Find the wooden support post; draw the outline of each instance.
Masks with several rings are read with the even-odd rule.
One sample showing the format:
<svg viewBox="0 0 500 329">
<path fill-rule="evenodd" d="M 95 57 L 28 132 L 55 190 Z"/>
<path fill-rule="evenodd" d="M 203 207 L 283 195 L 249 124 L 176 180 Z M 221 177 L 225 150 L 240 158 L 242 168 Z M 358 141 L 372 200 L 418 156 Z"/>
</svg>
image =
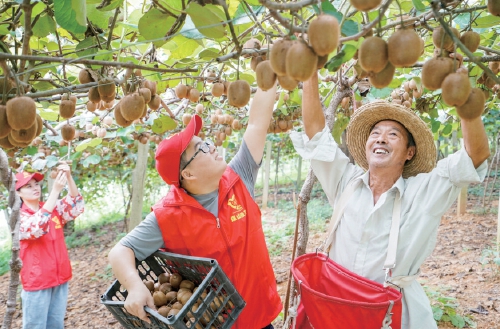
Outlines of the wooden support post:
<svg viewBox="0 0 500 329">
<path fill-rule="evenodd" d="M 467 198 L 467 187 L 463 187 L 460 192 L 457 202 L 457 215 L 460 215 L 458 216 L 465 214 L 466 210 Z"/>
<path fill-rule="evenodd" d="M 264 174 L 263 172 L 264 179 L 263 190 L 262 203 L 261 207 L 264 209 L 268 208 L 267 207 L 269 192 L 269 186 L 270 168 L 271 156 L 272 146 L 271 141 L 266 141 L 266 151 L 264 169 Z"/>
<path fill-rule="evenodd" d="M 499 252 L 500 254 L 500 197 L 499 195 L 498 209 L 497 216 L 498 214 L 497 223 L 497 252 Z"/>
</svg>

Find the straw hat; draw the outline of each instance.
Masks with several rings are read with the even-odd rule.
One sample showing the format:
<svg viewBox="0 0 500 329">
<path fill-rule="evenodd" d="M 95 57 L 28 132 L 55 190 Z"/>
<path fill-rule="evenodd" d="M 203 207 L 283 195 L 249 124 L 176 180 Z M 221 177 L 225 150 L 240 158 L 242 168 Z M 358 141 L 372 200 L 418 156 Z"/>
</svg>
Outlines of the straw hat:
<svg viewBox="0 0 500 329">
<path fill-rule="evenodd" d="M 416 114 L 412 110 L 400 105 L 389 103 L 385 101 L 378 100 L 362 106 L 355 111 L 350 120 L 347 130 L 347 143 L 349 150 L 357 164 L 367 171 L 368 165 L 366 157 L 366 142 L 373 126 L 378 122 L 384 120 L 391 120 L 396 121 L 403 125 L 412 135 L 416 146 L 416 152 L 413 158 L 404 167 L 402 176 L 406 178 L 431 171 L 435 167 L 437 154 L 432 133 L 423 120 Z"/>
</svg>

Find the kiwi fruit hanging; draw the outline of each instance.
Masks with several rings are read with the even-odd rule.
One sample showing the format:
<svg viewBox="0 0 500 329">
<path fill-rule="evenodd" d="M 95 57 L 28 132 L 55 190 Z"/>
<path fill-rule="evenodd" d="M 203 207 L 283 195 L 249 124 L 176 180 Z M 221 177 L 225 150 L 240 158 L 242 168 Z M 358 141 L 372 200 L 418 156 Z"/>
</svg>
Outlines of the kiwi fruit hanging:
<svg viewBox="0 0 500 329">
<path fill-rule="evenodd" d="M 472 88 L 470 93 L 466 101 L 463 105 L 456 107 L 457 113 L 460 118 L 466 120 L 471 120 L 481 116 L 484 110 L 485 102 L 485 96 L 482 90 L 478 88 Z"/>
<path fill-rule="evenodd" d="M 411 66 L 416 63 L 421 53 L 421 44 L 419 35 L 412 29 L 403 29 L 397 31 L 390 36 L 387 42 L 388 46 L 388 58 L 389 62 L 396 67 L 404 67 Z"/>
<path fill-rule="evenodd" d="M 314 73 L 317 69 L 317 64 L 318 58 L 311 47 L 304 42 L 300 41 L 295 41 L 292 46 L 288 49 L 286 57 L 286 75 L 295 80 L 300 81 L 305 81 L 309 79 Z"/>
<path fill-rule="evenodd" d="M 356 8 L 357 10 L 362 11 L 367 11 L 371 10 L 375 8 L 381 4 L 381 0 L 350 0 L 352 6 Z"/>
<path fill-rule="evenodd" d="M 364 71 L 377 73 L 381 71 L 386 67 L 388 60 L 388 47 L 386 42 L 381 38 L 376 36 L 372 36 L 365 39 L 361 45 L 359 49 L 358 57 L 358 61 Z"/>
<path fill-rule="evenodd" d="M 318 70 L 323 68 L 326 64 L 328 60 L 328 55 L 323 55 L 325 56 L 318 56 L 317 68 Z"/>
<path fill-rule="evenodd" d="M 31 143 L 32 140 L 36 137 L 37 127 L 37 121 L 35 118 L 35 121 L 32 126 L 27 129 L 15 130 L 11 130 L 10 134 L 13 139 L 17 142 L 22 143 Z"/>
<path fill-rule="evenodd" d="M 250 86 L 247 81 L 243 80 L 237 80 L 230 83 L 227 94 L 229 105 L 240 108 L 248 104 L 249 100 L 250 100 L 251 90 Z"/>
<path fill-rule="evenodd" d="M 119 102 L 115 107 L 114 111 L 114 115 L 116 123 L 122 127 L 126 127 L 130 126 L 133 122 L 133 120 L 126 120 L 123 116 L 121 112 L 121 102 Z"/>
<path fill-rule="evenodd" d="M 286 69 L 286 56 L 289 49 L 293 43 L 290 39 L 278 39 L 273 45 L 270 51 L 269 56 L 270 63 L 273 70 L 278 76 L 283 76 L 287 74 Z"/>
<path fill-rule="evenodd" d="M 334 51 L 337 47 L 340 36 L 339 24 L 337 20 L 334 16 L 326 14 L 321 14 L 311 21 L 308 28 L 308 33 L 309 43 L 313 49 L 315 53 L 319 56 L 324 56 L 329 54 Z"/>
<path fill-rule="evenodd" d="M 75 103 L 74 103 L 70 100 L 61 100 L 60 104 L 59 105 L 59 114 L 62 118 L 67 119 L 72 118 L 76 110 Z"/>
<path fill-rule="evenodd" d="M 260 63 L 259 63 L 256 69 L 256 75 L 257 85 L 264 91 L 271 89 L 274 85 L 276 81 L 277 76 L 276 75 L 272 69 L 269 60 L 267 60 Z"/>
<path fill-rule="evenodd" d="M 220 83 L 221 82 L 217 82 L 212 85 L 212 89 L 211 92 L 214 97 L 218 97 L 222 96 L 222 95 L 224 91 L 224 84 Z"/>
<path fill-rule="evenodd" d="M 101 100 L 104 97 L 108 97 L 115 94 L 115 87 L 114 80 L 110 78 L 104 78 L 99 80 L 98 85 L 98 89 L 99 95 L 101 96 Z"/>
<path fill-rule="evenodd" d="M 242 50 L 260 50 L 262 46 L 261 42 L 257 39 L 255 38 L 251 38 L 245 42 L 242 48 L 244 49 Z M 246 58 L 253 56 L 254 57 L 258 55 L 258 52 L 254 51 L 256 52 L 252 53 L 244 54 L 243 57 Z"/>
<path fill-rule="evenodd" d="M 263 61 L 265 60 L 260 56 L 254 56 L 256 57 L 252 57 L 250 62 L 250 66 L 253 71 L 257 71 L 256 70 L 257 65 Z"/>
<path fill-rule="evenodd" d="M 37 127 L 36 136 L 39 136 L 41 134 L 43 127 L 43 121 L 40 115 L 38 113 L 36 116 Z"/>
<path fill-rule="evenodd" d="M 84 84 L 92 82 L 94 82 L 94 80 L 88 69 L 85 68 L 85 69 L 80 70 L 78 77 L 80 84 Z"/>
<path fill-rule="evenodd" d="M 152 96 L 151 100 L 148 104 L 149 108 L 152 110 L 158 110 L 161 104 L 161 99 L 159 95 L 156 94 Z"/>
<path fill-rule="evenodd" d="M 144 88 L 139 88 L 138 92 L 144 99 L 145 103 L 149 103 L 151 101 L 152 95 L 151 90 L 148 88 L 146 88 L 142 87 Z"/>
<path fill-rule="evenodd" d="M 143 88 L 148 88 L 151 92 L 152 95 L 157 93 L 157 83 L 156 81 L 152 81 L 145 79 L 142 84 Z"/>
<path fill-rule="evenodd" d="M 427 89 L 432 90 L 436 90 L 441 88 L 441 85 L 446 76 L 453 72 L 453 60 L 450 58 L 440 57 L 432 58 L 425 62 L 422 69 L 422 83 Z"/>
<path fill-rule="evenodd" d="M 66 141 L 70 141 L 74 139 L 76 131 L 74 126 L 70 124 L 66 124 L 61 127 L 60 135 L 61 134 L 62 139 Z"/>
<path fill-rule="evenodd" d="M 494 16 L 500 16 L 500 0 L 487 0 L 487 7 L 490 14 Z"/>
<path fill-rule="evenodd" d="M 441 85 L 443 102 L 450 106 L 462 106 L 467 100 L 471 91 L 471 86 L 467 74 L 459 73 L 451 73 L 444 79 Z"/>
<path fill-rule="evenodd" d="M 176 86 L 175 91 L 176 97 L 180 99 L 187 98 L 188 93 L 188 89 L 187 86 L 181 83 L 180 83 Z"/>
<path fill-rule="evenodd" d="M 1 147 L 6 150 L 14 148 L 15 146 L 11 144 L 8 138 L 9 133 L 7 136 L 0 138 L 0 147 Z"/>
<path fill-rule="evenodd" d="M 192 102 L 198 102 L 200 98 L 200 92 L 199 90 L 195 88 L 191 88 L 190 92 L 189 90 L 188 99 Z"/>
<path fill-rule="evenodd" d="M 477 33 L 473 31 L 466 31 L 461 35 L 460 40 L 467 48 L 469 51 L 474 52 L 477 50 L 480 43 L 480 35 Z"/>
<path fill-rule="evenodd" d="M 21 96 L 10 99 L 6 104 L 6 109 L 7 121 L 9 125 L 12 129 L 19 130 L 26 129 L 30 128 L 33 124 L 36 118 L 36 104 L 31 97 Z"/>
<path fill-rule="evenodd" d="M 92 87 L 89 89 L 88 96 L 89 101 L 90 101 L 97 104 L 98 103 L 101 101 L 101 97 L 98 91 L 97 87 Z"/>
<path fill-rule="evenodd" d="M 4 138 L 5 137 L 10 133 L 11 129 L 10 125 L 8 124 L 6 110 L 6 106 L 4 105 L 0 105 L 0 138 Z"/>
<path fill-rule="evenodd" d="M 279 76 L 277 77 L 279 85 L 284 89 L 290 91 L 294 90 L 298 85 L 299 82 L 297 80 L 293 79 L 288 76 L 284 75 L 286 76 Z"/>
<path fill-rule="evenodd" d="M 395 72 L 395 68 L 393 64 L 389 61 L 386 66 L 381 72 L 377 73 L 370 73 L 369 76 L 369 80 L 372 85 L 377 88 L 383 88 L 389 85 L 391 82 L 393 78 Z"/>
<path fill-rule="evenodd" d="M 140 118 L 142 116 L 144 107 L 145 105 L 144 98 L 137 93 L 133 93 L 126 96 L 121 100 L 120 104 L 120 108 L 123 118 L 128 121 L 133 121 Z"/>
</svg>

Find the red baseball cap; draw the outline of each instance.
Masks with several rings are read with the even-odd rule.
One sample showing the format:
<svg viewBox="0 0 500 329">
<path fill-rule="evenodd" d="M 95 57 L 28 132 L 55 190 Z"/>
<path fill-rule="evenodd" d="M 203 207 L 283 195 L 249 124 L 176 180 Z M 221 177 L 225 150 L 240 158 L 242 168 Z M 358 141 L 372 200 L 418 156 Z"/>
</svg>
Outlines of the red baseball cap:
<svg viewBox="0 0 500 329">
<path fill-rule="evenodd" d="M 155 156 L 156 162 L 156 168 L 159 174 L 167 184 L 179 187 L 180 163 L 181 156 L 189 144 L 193 136 L 198 134 L 203 125 L 201 117 L 195 114 L 190 121 L 186 128 L 180 132 L 170 136 L 162 141 L 158 146 Z"/>
<path fill-rule="evenodd" d="M 23 171 L 24 172 L 20 172 L 15 175 L 16 179 L 15 191 L 16 190 L 18 190 L 27 184 L 31 179 L 35 179 L 38 182 L 44 179 L 44 175 L 40 173 L 31 173 Z"/>
</svg>

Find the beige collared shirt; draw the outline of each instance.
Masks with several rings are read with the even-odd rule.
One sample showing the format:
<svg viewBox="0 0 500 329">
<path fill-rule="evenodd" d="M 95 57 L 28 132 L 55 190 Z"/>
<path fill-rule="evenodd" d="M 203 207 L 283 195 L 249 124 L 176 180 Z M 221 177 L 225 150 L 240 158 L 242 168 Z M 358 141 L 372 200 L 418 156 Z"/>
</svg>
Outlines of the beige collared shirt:
<svg viewBox="0 0 500 329">
<path fill-rule="evenodd" d="M 350 163 L 348 158 L 340 149 L 333 139 L 327 128 L 315 135 L 310 141 L 304 133 L 292 132 L 291 138 L 298 153 L 305 159 L 310 159 L 312 168 L 328 198 L 330 204 L 334 207 L 344 189 L 351 180 L 360 176 L 363 182 L 350 199 L 346 206 L 343 217 L 337 229 L 330 254 L 331 259 L 355 273 L 383 284 L 385 274 L 383 267 L 386 256 L 396 189 L 401 193 L 401 218 L 396 261 L 392 276 L 415 276 L 422 264 L 435 248 L 438 227 L 442 216 L 458 197 L 461 188 L 483 180 L 487 171 L 486 161 L 476 169 L 464 148 L 457 152 L 438 162 L 437 166 L 430 172 L 405 179 L 401 177 L 388 191 L 382 194 L 375 205 L 369 185 L 369 173 Z M 427 296 L 419 283 L 415 280 L 403 289 L 403 329 L 428 329 L 437 328 Z"/>
</svg>

